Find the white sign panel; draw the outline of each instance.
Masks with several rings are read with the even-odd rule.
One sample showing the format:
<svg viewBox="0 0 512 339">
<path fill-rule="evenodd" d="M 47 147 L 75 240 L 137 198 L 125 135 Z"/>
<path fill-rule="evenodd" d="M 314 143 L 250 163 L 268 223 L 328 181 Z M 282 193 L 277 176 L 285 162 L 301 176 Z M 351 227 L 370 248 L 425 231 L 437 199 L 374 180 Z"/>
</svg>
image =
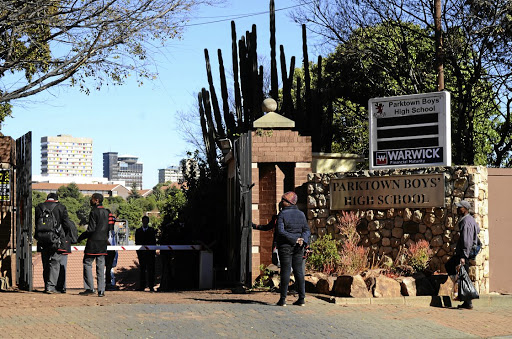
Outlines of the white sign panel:
<svg viewBox="0 0 512 339">
<path fill-rule="evenodd" d="M 383 98 L 374 98 L 369 100 L 370 152 L 370 169 L 442 166 L 451 166 L 450 93 L 444 91 L 431 93 Z"/>
</svg>

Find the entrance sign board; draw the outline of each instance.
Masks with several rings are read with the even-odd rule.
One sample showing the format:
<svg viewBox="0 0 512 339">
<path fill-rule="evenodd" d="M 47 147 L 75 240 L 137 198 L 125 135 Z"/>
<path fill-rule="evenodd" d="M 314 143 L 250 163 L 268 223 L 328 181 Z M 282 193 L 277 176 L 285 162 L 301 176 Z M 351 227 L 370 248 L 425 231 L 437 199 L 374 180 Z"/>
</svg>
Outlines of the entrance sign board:
<svg viewBox="0 0 512 339">
<path fill-rule="evenodd" d="M 11 182 L 10 180 L 11 174 L 9 169 L 0 169 L 0 201 L 6 202 L 10 202 L 11 198 L 11 194 L 10 190 L 11 186 Z"/>
<path fill-rule="evenodd" d="M 450 93 L 445 91 L 431 93 L 381 98 L 374 98 L 369 100 L 370 161 L 370 169 L 402 168 L 411 167 L 451 166 L 451 138 L 450 105 Z"/>
<path fill-rule="evenodd" d="M 331 179 L 330 186 L 330 210 L 355 210 L 399 208 L 414 208 L 445 207 L 445 187 L 444 174 L 428 174 L 425 175 L 389 176 L 375 177 L 353 177 L 338 179 Z"/>
</svg>

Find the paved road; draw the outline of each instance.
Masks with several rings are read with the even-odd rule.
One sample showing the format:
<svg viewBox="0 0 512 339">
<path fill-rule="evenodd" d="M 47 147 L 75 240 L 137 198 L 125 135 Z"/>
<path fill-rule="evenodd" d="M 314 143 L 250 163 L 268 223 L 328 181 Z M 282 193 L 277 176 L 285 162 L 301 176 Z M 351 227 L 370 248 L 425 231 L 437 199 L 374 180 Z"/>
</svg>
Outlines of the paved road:
<svg viewBox="0 0 512 339">
<path fill-rule="evenodd" d="M 455 309 L 400 305 L 337 305 L 309 295 L 306 307 L 292 306 L 293 298 L 289 298 L 287 307 L 279 307 L 272 305 L 279 297 L 274 293 L 232 294 L 228 291 L 159 293 L 118 291 L 112 292 L 104 298 L 77 296 L 78 290 L 63 295 L 46 295 L 34 292 L 0 293 L 0 338 L 46 338 L 50 337 L 95 338 L 319 338 L 459 338 L 512 336 L 512 302 L 502 303 L 497 306 L 481 306 L 472 311 Z"/>
</svg>

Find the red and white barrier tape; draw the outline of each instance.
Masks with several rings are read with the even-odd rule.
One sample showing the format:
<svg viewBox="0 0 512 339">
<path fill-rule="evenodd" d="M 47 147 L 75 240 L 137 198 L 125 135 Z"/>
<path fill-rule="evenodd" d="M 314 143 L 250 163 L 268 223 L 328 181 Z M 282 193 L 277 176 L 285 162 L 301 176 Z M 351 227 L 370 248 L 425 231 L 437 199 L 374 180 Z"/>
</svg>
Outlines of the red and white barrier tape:
<svg viewBox="0 0 512 339">
<path fill-rule="evenodd" d="M 203 245 L 127 245 L 125 246 L 107 246 L 107 251 L 123 251 L 146 250 L 171 250 L 175 251 L 184 250 L 203 250 Z M 71 246 L 71 251 L 85 251 L 85 246 Z M 32 246 L 32 251 L 37 251 L 37 246 Z"/>
</svg>

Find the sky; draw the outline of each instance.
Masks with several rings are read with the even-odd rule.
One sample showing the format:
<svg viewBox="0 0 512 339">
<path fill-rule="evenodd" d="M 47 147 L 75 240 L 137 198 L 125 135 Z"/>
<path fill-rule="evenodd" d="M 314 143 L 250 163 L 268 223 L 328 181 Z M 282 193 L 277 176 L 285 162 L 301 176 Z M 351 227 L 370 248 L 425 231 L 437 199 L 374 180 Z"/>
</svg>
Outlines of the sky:
<svg viewBox="0 0 512 339">
<path fill-rule="evenodd" d="M 186 155 L 186 151 L 192 151 L 196 148 L 185 140 L 177 115 L 181 112 L 196 112 L 197 93 L 203 87 L 208 87 L 204 57 L 204 47 L 209 50 L 216 90 L 219 95 L 217 48 L 222 50 L 226 70 L 231 69 L 231 34 L 230 21 L 234 17 L 264 12 L 264 14 L 235 19 L 238 39 L 256 23 L 258 40 L 258 53 L 270 60 L 268 0 L 227 0 L 222 7 L 206 7 L 199 10 L 184 32 L 181 40 L 173 40 L 165 51 L 157 56 L 159 77 L 155 80 L 147 80 L 140 88 L 133 79 L 122 86 L 105 86 L 98 91 L 92 91 L 87 95 L 66 84 L 33 96 L 29 100 L 13 102 L 13 116 L 5 119 L 1 130 L 4 135 L 16 138 L 32 131 L 32 147 L 33 175 L 41 175 L 40 154 L 40 137 L 64 134 L 93 139 L 93 177 L 102 177 L 103 169 L 102 154 L 109 151 L 138 156 L 144 165 L 143 188 L 151 188 L 158 183 L 158 169 L 178 164 Z M 296 67 L 302 62 L 302 39 L 301 27 L 293 22 L 289 15 L 295 5 L 294 0 L 275 0 L 276 16 L 276 36 L 277 46 L 284 45 L 288 65 L 292 55 L 296 56 Z M 316 59 L 308 45 L 309 60 Z"/>
</svg>

